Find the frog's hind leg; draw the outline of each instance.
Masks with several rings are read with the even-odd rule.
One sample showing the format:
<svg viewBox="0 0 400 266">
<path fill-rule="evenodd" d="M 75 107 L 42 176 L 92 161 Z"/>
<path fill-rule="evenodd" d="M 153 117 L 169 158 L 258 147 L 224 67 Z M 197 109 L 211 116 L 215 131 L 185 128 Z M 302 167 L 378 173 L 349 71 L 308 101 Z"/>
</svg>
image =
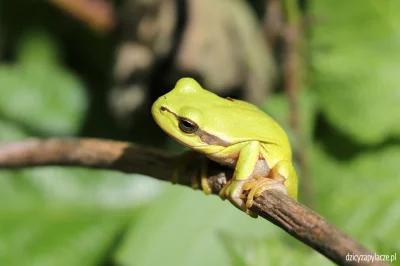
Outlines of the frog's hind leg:
<svg viewBox="0 0 400 266">
<path fill-rule="evenodd" d="M 258 197 L 266 190 L 274 189 L 280 191 L 287 196 L 288 192 L 285 183 L 287 177 L 291 174 L 292 166 L 289 161 L 279 161 L 268 173 L 267 177 L 256 177 L 249 181 L 243 186 L 244 190 L 249 190 L 249 194 L 248 194 L 246 203 L 246 207 L 249 208 L 253 205 L 253 201 L 254 197 Z"/>
</svg>

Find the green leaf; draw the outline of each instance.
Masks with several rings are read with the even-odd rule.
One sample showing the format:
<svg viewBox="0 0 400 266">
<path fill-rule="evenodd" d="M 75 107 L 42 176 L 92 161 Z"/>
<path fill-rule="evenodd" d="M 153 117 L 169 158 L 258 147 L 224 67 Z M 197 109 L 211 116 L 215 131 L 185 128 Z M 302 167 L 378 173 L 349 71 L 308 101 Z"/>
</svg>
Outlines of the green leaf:
<svg viewBox="0 0 400 266">
<path fill-rule="evenodd" d="M 44 212 L 40 209 L 30 213 L 25 212 L 21 213 L 1 213 L 0 224 L 0 234 L 1 238 L 0 253 L 0 261 L 2 265 L 14 266 L 42 266 L 63 265 L 67 266 L 74 265 L 98 265 L 98 263 L 105 259 L 106 251 L 113 246 L 114 240 L 120 233 L 128 217 L 117 213 L 113 214 L 82 212 L 58 209 L 50 212 Z"/>
<path fill-rule="evenodd" d="M 400 42 L 400 2 L 387 0 L 377 1 L 356 0 L 352 1 L 340 0 L 335 2 L 324 0 L 315 0 L 310 2 L 310 15 L 316 19 L 311 28 L 310 50 L 313 67 L 313 87 L 318 94 L 320 108 L 329 121 L 357 142 L 365 144 L 378 144 L 391 137 L 400 136 L 400 67 L 400 54 L 399 50 Z"/>
<path fill-rule="evenodd" d="M 315 125 L 316 111 L 317 113 L 316 97 L 312 91 L 303 89 L 297 94 L 298 108 L 299 108 L 298 113 L 295 114 L 299 124 L 302 136 L 307 143 L 312 142 Z M 295 136 L 292 128 L 290 124 L 291 112 L 288 100 L 287 95 L 283 94 L 273 94 L 275 95 L 270 95 L 264 107 L 265 112 L 275 119 L 284 129 L 288 135 L 292 146 L 293 151 L 298 149 L 298 141 Z"/>
<path fill-rule="evenodd" d="M 301 266 L 312 265 L 334 265 L 320 254 L 315 251 L 306 250 L 300 243 L 295 240 L 284 237 L 260 237 L 250 238 L 244 237 L 240 238 L 236 237 L 236 238 L 224 234 L 221 237 L 230 255 L 233 265 L 241 266 L 240 265 L 252 266 L 265 265 L 297 265 Z"/>
<path fill-rule="evenodd" d="M 133 210 L 152 200 L 161 190 L 160 182 L 143 176 L 114 173 L 99 170 L 69 169 L 58 167 L 46 167 L 26 170 L 0 170 L 0 265 L 96 265 L 115 248 L 114 243 L 124 229 L 127 221 Z M 11 138 L 16 135 L 24 136 L 24 133 L 6 123 L 0 121 L 0 131 L 5 138 Z"/>
<path fill-rule="evenodd" d="M 183 265 L 231 265 L 231 254 L 227 252 L 220 237 L 220 232 L 235 237 L 244 237 L 250 241 L 255 238 L 278 237 L 283 233 L 276 226 L 261 219 L 256 220 L 247 216 L 235 208 L 228 202 L 224 202 L 215 196 L 206 197 L 200 192 L 191 191 L 186 188 L 169 186 L 165 193 L 159 197 L 142 211 L 139 218 L 134 221 L 128 232 L 121 248 L 116 255 L 116 261 L 121 265 L 139 265 L 143 266 L 150 265 L 172 265 L 176 266 Z"/>
<path fill-rule="evenodd" d="M 400 242 L 397 236 L 400 235 L 400 201 L 399 197 L 400 185 L 398 161 L 400 161 L 400 148 L 396 146 L 389 146 L 380 150 L 362 153 L 355 157 L 346 161 L 337 161 L 328 155 L 318 147 L 314 147 L 312 168 L 314 180 L 316 186 L 317 210 L 330 221 L 340 227 L 346 232 L 368 247 L 376 251 L 380 250 L 382 254 L 392 254 L 393 250 L 400 250 Z M 380 245 L 381 241 L 386 245 Z"/>
<path fill-rule="evenodd" d="M 60 167 L 45 167 L 25 170 L 0 170 L 0 265 L 97 265 L 109 259 L 122 232 L 136 209 L 154 198 L 162 188 L 159 182 L 146 177 L 97 170 L 75 169 Z M 73 135 L 78 131 L 83 120 L 88 103 L 82 82 L 61 64 L 56 44 L 49 36 L 42 32 L 31 32 L 22 39 L 19 48 L 18 62 L 11 64 L 1 63 L 0 69 L 0 141 L 8 141 L 25 139 L 33 135 Z"/>
<path fill-rule="evenodd" d="M 21 40 L 19 52 L 19 61 L 12 64 L 8 64 L 4 63 L 0 64 L 0 88 L 2 88 L 0 99 L 0 115 L 10 120 L 13 120 L 32 132 L 38 132 L 43 135 L 71 135 L 78 132 L 87 107 L 87 97 L 83 85 L 77 77 L 68 70 L 61 66 L 58 57 L 55 45 L 50 37 L 41 32 L 32 32 Z"/>
</svg>

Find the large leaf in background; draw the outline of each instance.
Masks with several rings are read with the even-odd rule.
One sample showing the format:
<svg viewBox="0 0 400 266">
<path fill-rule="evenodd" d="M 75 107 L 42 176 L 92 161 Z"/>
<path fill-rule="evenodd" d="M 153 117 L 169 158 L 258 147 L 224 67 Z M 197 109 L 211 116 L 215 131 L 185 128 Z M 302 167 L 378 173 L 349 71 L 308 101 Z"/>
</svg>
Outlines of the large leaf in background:
<svg viewBox="0 0 400 266">
<path fill-rule="evenodd" d="M 135 208 L 152 199 L 159 191 L 161 185 L 157 181 L 135 175 L 129 175 L 97 170 L 71 169 L 59 167 L 47 167 L 28 170 L 0 171 L 0 265 L 96 265 L 107 256 L 111 256 L 108 250 L 115 248 L 115 240 L 126 225 L 127 220 Z M 0 141 L 23 138 L 27 136 L 15 126 L 0 120 Z"/>
<path fill-rule="evenodd" d="M 82 265 L 99 265 L 100 262 L 107 260 L 108 250 L 113 250 L 116 238 L 121 232 L 125 224 L 128 217 L 117 213 L 113 214 L 110 212 L 101 212 L 97 213 L 88 211 L 84 212 L 79 212 L 75 210 L 65 210 L 58 208 L 51 211 L 44 211 L 40 209 L 17 214 L 12 212 L 0 212 L 0 238 L 1 242 L 0 251 L 0 264 L 10 266 L 52 266 L 57 265 L 61 266 Z"/>
<path fill-rule="evenodd" d="M 232 263 L 231 265 L 244 265 L 248 266 L 271 265 L 289 266 L 296 265 L 300 266 L 317 265 L 334 265 L 320 254 L 314 251 L 306 250 L 302 247 L 300 243 L 293 239 L 289 241 L 285 241 L 285 238 L 279 237 L 279 238 L 272 236 L 273 237 L 254 238 L 250 239 L 246 238 L 234 238 L 224 235 L 224 242 L 226 243 L 227 249 L 231 255 Z"/>
<path fill-rule="evenodd" d="M 87 101 L 84 87 L 81 81 L 60 64 L 56 46 L 53 40 L 48 36 L 42 32 L 32 32 L 22 38 L 20 46 L 17 52 L 18 61 L 12 64 L 0 63 L 0 86 L 1 90 L 0 99 L 0 112 L 3 117 L 14 120 L 33 132 L 44 133 L 48 135 L 70 135 L 75 134 L 80 127 L 80 123 L 87 107 Z"/>
<path fill-rule="evenodd" d="M 127 235 L 122 247 L 117 254 L 116 259 L 119 264 L 128 266 L 133 265 L 172 265 L 176 266 L 183 265 L 231 265 L 232 254 L 228 253 L 220 236 L 223 233 L 233 237 L 239 243 L 245 239 L 251 243 L 254 239 L 267 238 L 282 239 L 282 233 L 280 229 L 262 219 L 253 219 L 234 208 L 229 202 L 223 202 L 216 196 L 205 197 L 201 192 L 197 192 L 180 187 L 174 187 L 169 189 L 161 196 L 144 210 L 132 226 Z M 240 240 L 234 237 L 241 237 Z"/>
<path fill-rule="evenodd" d="M 310 15 L 315 18 L 311 31 L 311 43 L 310 50 L 313 67 L 313 85 L 319 95 L 321 110 L 332 123 L 359 143 L 372 144 L 380 143 L 387 138 L 400 135 L 400 22 L 400 1 L 391 1 L 387 0 L 375 1 L 355 0 L 351 1 L 343 0 L 334 1 L 322 0 L 313 0 L 309 2 L 310 10 Z"/>
<path fill-rule="evenodd" d="M 317 202 L 316 210 L 330 221 L 354 237 L 372 250 L 384 254 L 392 255 L 396 251 L 400 250 L 400 242 L 399 238 L 400 232 L 400 199 L 399 195 L 400 187 L 399 169 L 400 155 L 400 146 L 390 146 L 374 151 L 361 153 L 353 158 L 345 161 L 337 161 L 325 153 L 318 145 L 313 150 L 312 166 Z"/>
<path fill-rule="evenodd" d="M 115 248 L 115 241 L 138 206 L 152 199 L 160 189 L 160 182 L 135 175 L 129 175 L 97 170 L 76 169 L 57 167 L 47 167 L 27 170 L 0 171 L 0 265 L 16 266 L 49 265 L 96 265 L 111 256 L 110 252 Z M 57 51 L 51 39 L 46 34 L 32 34 L 23 39 L 19 52 L 19 61 L 14 64 L 0 64 L 0 141 L 7 141 L 23 139 L 29 137 L 32 130 L 38 130 L 45 135 L 74 135 L 80 127 L 88 103 L 81 82 L 57 62 Z"/>
<path fill-rule="evenodd" d="M 297 99 L 299 108 L 297 115 L 298 122 L 301 127 L 300 128 L 303 140 L 301 141 L 305 141 L 307 145 L 312 142 L 315 126 L 315 119 L 317 111 L 315 92 L 311 91 L 302 89 L 297 95 Z M 299 143 L 294 134 L 293 129 L 290 124 L 291 112 L 287 96 L 283 94 L 275 94 L 269 96 L 263 110 L 277 121 L 283 128 L 286 132 L 289 138 L 293 152 L 299 149 Z"/>
</svg>

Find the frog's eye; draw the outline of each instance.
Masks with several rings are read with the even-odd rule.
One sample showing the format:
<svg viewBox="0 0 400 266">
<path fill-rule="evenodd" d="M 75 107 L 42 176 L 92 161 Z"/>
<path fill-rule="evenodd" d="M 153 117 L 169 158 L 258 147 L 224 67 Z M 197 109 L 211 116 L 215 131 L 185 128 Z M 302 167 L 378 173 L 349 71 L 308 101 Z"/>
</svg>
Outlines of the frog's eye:
<svg viewBox="0 0 400 266">
<path fill-rule="evenodd" d="M 180 130 L 181 130 L 186 133 L 190 134 L 196 132 L 199 128 L 199 126 L 197 124 L 190 120 L 186 118 L 180 118 L 179 121 L 179 126 Z"/>
</svg>

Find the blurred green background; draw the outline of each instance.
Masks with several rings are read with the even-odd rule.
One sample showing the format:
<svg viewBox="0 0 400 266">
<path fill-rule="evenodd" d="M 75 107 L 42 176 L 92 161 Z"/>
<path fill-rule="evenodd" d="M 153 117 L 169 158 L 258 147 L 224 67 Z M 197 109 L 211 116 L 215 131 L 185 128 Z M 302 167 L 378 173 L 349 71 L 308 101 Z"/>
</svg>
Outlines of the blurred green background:
<svg viewBox="0 0 400 266">
<path fill-rule="evenodd" d="M 400 2 L 393 0 L 369 1 L 362 0 L 244 1 L 184 1 L 132 0 L 118 1 L 111 6 L 101 0 L 91 1 L 91 5 L 73 5 L 86 0 L 63 1 L 1 0 L 0 8 L 0 141 L 16 141 L 30 137 L 75 136 L 117 139 L 179 151 L 183 149 L 165 136 L 152 120 L 149 109 L 153 100 L 170 89 L 180 76 L 189 75 L 196 77 L 209 89 L 221 94 L 244 98 L 255 102 L 279 121 L 287 130 L 297 155 L 296 166 L 302 174 L 301 200 L 375 253 L 400 256 Z M 48 167 L 12 171 L 0 170 L 0 265 L 122 265 L 333 265 L 327 259 L 295 240 L 275 226 L 261 219 L 251 219 L 215 196 L 205 197 L 201 192 L 160 182 L 149 177 L 94 170 Z M 285 47 L 285 39 L 294 27 L 299 33 L 295 47 Z M 297 88 L 294 94 L 287 93 L 287 80 L 294 75 Z M 290 51 L 295 53 L 295 67 L 285 73 Z M 290 123 L 291 116 L 297 123 Z"/>
</svg>

